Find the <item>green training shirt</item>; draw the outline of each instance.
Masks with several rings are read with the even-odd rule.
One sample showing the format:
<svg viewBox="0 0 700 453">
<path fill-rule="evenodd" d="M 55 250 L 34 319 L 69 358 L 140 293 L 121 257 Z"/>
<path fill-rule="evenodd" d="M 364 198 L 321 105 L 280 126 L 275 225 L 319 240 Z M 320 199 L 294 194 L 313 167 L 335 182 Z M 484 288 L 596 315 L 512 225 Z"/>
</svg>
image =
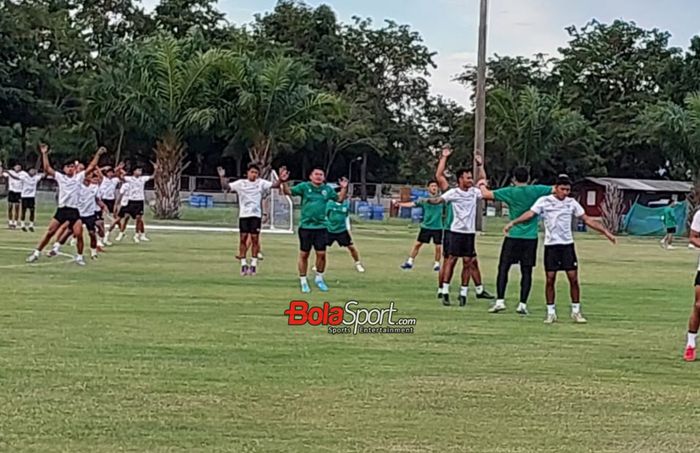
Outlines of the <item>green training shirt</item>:
<svg viewBox="0 0 700 453">
<path fill-rule="evenodd" d="M 338 196 L 334 189 L 327 184 L 323 184 L 316 186 L 310 182 L 303 182 L 294 186 L 291 190 L 292 195 L 301 197 L 301 216 L 299 228 L 308 229 L 326 229 L 326 205 L 328 200 L 337 200 Z"/>
<path fill-rule="evenodd" d="M 424 229 L 437 230 L 441 230 L 444 228 L 443 221 L 443 216 L 444 208 L 443 204 L 432 204 L 425 201 L 418 201 L 415 205 L 423 209 L 423 220 L 420 226 Z"/>
<path fill-rule="evenodd" d="M 347 200 L 342 203 L 332 200 L 327 202 L 326 208 L 327 226 L 328 233 L 341 233 L 347 231 L 347 221 L 349 210 L 349 203 Z"/>
<path fill-rule="evenodd" d="M 665 206 L 663 213 L 663 220 L 665 228 L 673 228 L 677 227 L 677 223 L 675 215 L 675 209 L 671 206 Z"/>
<path fill-rule="evenodd" d="M 552 186 L 538 185 L 529 185 L 525 186 L 513 186 L 500 189 L 493 191 L 495 200 L 503 202 L 507 204 L 509 208 L 509 217 L 511 221 L 518 218 L 530 209 L 539 198 L 552 194 Z M 516 239 L 538 239 L 538 218 L 536 217 L 528 222 L 514 226 L 507 236 Z"/>
</svg>

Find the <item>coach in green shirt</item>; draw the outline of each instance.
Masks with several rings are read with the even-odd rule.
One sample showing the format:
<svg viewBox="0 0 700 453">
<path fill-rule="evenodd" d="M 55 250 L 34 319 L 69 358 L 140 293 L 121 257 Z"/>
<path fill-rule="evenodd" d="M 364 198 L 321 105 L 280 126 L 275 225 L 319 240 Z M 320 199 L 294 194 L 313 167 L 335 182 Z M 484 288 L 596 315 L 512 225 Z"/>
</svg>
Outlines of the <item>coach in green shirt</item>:
<svg viewBox="0 0 700 453">
<path fill-rule="evenodd" d="M 326 292 L 328 288 L 325 282 L 324 275 L 326 264 L 326 251 L 328 240 L 326 209 L 328 200 L 343 202 L 347 194 L 348 181 L 344 177 L 340 182 L 341 191 L 338 195 L 330 185 L 325 183 L 326 179 L 325 171 L 320 168 L 314 168 L 311 172 L 308 181 L 296 185 L 290 190 L 286 184 L 282 185 L 284 193 L 290 196 L 297 196 L 301 198 L 301 218 L 298 229 L 298 234 L 300 242 L 300 249 L 298 267 L 302 292 L 308 294 L 311 290 L 307 280 L 308 260 L 312 247 L 316 252 L 316 271 L 315 284 L 321 291 Z"/>
<path fill-rule="evenodd" d="M 516 226 L 511 229 L 503 243 L 499 260 L 497 283 L 497 300 L 489 312 L 496 313 L 506 310 L 505 295 L 510 267 L 514 264 L 520 264 L 521 272 L 521 280 L 520 303 L 516 311 L 520 314 L 527 315 L 527 304 L 532 284 L 532 271 L 536 264 L 536 258 L 538 243 L 538 219 L 534 218 L 530 221 Z M 484 199 L 500 201 L 508 205 L 510 220 L 516 219 L 529 210 L 539 198 L 552 194 L 553 186 L 537 185 L 529 185 L 529 171 L 523 167 L 518 167 L 513 172 L 513 186 L 491 191 L 486 186 L 484 181 L 479 182 L 479 187 L 482 192 Z"/>
<path fill-rule="evenodd" d="M 666 249 L 673 249 L 672 243 L 675 235 L 677 231 L 677 222 L 675 212 L 675 208 L 677 204 L 676 200 L 672 200 L 670 204 L 665 207 L 663 211 L 662 218 L 663 223 L 666 230 L 666 234 L 661 241 L 662 247 Z"/>
<path fill-rule="evenodd" d="M 422 199 L 416 202 L 396 203 L 401 207 L 421 207 L 423 210 L 423 219 L 420 225 L 420 230 L 417 238 L 407 260 L 401 265 L 401 269 L 406 270 L 411 270 L 414 266 L 414 261 L 423 245 L 428 244 L 432 241 L 435 247 L 435 254 L 434 271 L 440 271 L 440 259 L 444 233 L 444 224 L 443 219 L 444 205 L 439 205 L 428 203 Z M 433 180 L 428 183 L 427 188 L 431 198 L 437 198 L 439 195 L 439 189 L 437 181 Z"/>
</svg>

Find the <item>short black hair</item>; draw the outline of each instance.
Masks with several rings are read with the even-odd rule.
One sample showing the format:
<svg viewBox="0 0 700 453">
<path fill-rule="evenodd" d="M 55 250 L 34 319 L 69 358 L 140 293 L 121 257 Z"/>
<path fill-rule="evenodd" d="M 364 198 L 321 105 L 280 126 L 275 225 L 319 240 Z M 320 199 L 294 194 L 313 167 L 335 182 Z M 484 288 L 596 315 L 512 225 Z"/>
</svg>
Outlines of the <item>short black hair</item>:
<svg viewBox="0 0 700 453">
<path fill-rule="evenodd" d="M 469 173 L 471 174 L 471 170 L 466 168 L 462 168 L 458 170 L 457 169 L 456 175 L 457 179 L 460 179 L 464 174 Z"/>
<path fill-rule="evenodd" d="M 67 159 L 69 160 L 65 160 L 63 164 L 63 167 L 70 166 L 75 164 L 75 160 L 73 159 Z"/>
<path fill-rule="evenodd" d="M 310 174 L 317 170 L 322 171 L 325 175 L 325 169 L 320 166 L 313 166 L 310 171 L 309 174 Z"/>
<path fill-rule="evenodd" d="M 560 186 L 565 185 L 571 186 L 572 184 L 571 180 L 568 175 L 564 174 L 561 174 L 557 177 L 555 185 Z"/>
<path fill-rule="evenodd" d="M 260 172 L 260 168 L 258 164 L 253 162 L 252 162 L 248 164 L 247 169 L 249 170 L 254 169 Z"/>
<path fill-rule="evenodd" d="M 516 167 L 513 171 L 513 177 L 516 182 L 521 183 L 526 183 L 529 181 L 530 177 L 529 171 L 526 167 L 522 166 L 518 166 L 520 167 Z"/>
<path fill-rule="evenodd" d="M 430 180 L 427 185 L 428 186 L 430 186 L 432 184 L 438 184 L 438 182 L 437 181 L 433 179 L 434 180 Z"/>
</svg>

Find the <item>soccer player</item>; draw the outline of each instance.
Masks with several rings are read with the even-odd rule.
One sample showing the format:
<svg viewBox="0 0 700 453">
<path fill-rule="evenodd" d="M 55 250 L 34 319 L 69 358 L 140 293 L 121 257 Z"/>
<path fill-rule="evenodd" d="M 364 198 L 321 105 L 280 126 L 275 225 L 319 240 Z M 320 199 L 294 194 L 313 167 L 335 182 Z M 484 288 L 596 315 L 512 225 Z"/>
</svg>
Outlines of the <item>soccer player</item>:
<svg viewBox="0 0 700 453">
<path fill-rule="evenodd" d="M 463 266 L 461 276 L 461 285 L 459 299 L 460 306 L 465 306 L 468 298 L 469 281 L 474 280 L 476 291 L 476 298 L 491 300 L 494 298 L 484 287 L 482 283 L 482 277 L 478 259 L 476 255 L 472 257 L 463 257 L 462 262 Z M 450 242 L 454 236 L 449 232 L 454 221 L 455 212 L 449 199 L 445 204 L 446 210 L 445 233 L 443 237 L 443 265 L 440 270 L 439 274 L 438 291 L 437 295 L 438 299 L 442 299 L 444 305 L 449 305 L 449 292 L 445 297 L 445 289 L 449 290 L 449 284 L 452 278 L 452 272 L 446 280 L 446 267 L 444 263 L 450 259 Z M 441 190 L 446 191 L 449 189 L 449 184 L 445 175 L 447 161 L 453 152 L 452 148 L 448 145 L 444 145 L 436 172 L 436 179 Z M 479 179 L 484 179 L 483 163 L 477 158 L 477 162 L 479 173 Z M 473 177 L 470 176 L 469 187 L 473 189 Z M 474 216 L 476 216 L 478 205 L 474 207 Z M 448 286 L 444 285 L 448 282 Z"/>
<path fill-rule="evenodd" d="M 364 273 L 365 269 L 361 263 L 358 250 L 355 246 L 348 230 L 349 220 L 349 201 L 338 202 L 333 200 L 329 200 L 326 206 L 326 210 L 328 237 L 328 247 L 331 247 L 336 241 L 340 247 L 347 248 L 353 260 L 357 272 Z"/>
<path fill-rule="evenodd" d="M 497 299 L 494 305 L 490 308 L 489 312 L 498 313 L 506 310 L 505 299 L 506 290 L 510 268 L 515 264 L 519 264 L 521 273 L 520 290 L 520 302 L 516 311 L 519 315 L 528 315 L 527 304 L 532 285 L 532 275 L 536 262 L 538 242 L 538 218 L 533 218 L 528 222 L 517 225 L 507 235 L 503 242 L 499 258 L 497 282 Z M 552 194 L 554 187 L 543 185 L 529 185 L 530 176 L 527 167 L 516 167 L 513 172 L 513 185 L 493 191 L 489 190 L 483 180 L 478 183 L 484 199 L 500 201 L 508 205 L 510 220 L 515 220 L 528 211 L 539 198 Z"/>
<path fill-rule="evenodd" d="M 135 232 L 133 239 L 135 243 L 146 242 L 151 241 L 145 234 L 145 225 L 143 219 L 145 203 L 145 184 L 155 177 L 152 175 L 144 176 L 141 168 L 137 168 L 133 171 L 132 176 L 125 176 L 121 173 L 121 179 L 129 184 L 128 203 L 126 211 L 136 221 Z M 154 171 L 158 172 L 158 167 L 154 165 Z"/>
<path fill-rule="evenodd" d="M 36 198 L 37 184 L 46 176 L 42 173 L 38 173 L 36 169 L 32 168 L 26 173 L 24 172 L 19 175 L 22 182 L 21 203 L 21 229 L 25 232 L 29 231 L 34 232 L 35 213 L 36 203 Z M 27 213 L 29 211 L 29 224 L 25 224 Z"/>
<path fill-rule="evenodd" d="M 100 246 L 104 245 L 109 246 L 113 244 L 109 241 L 109 233 L 105 231 L 104 216 L 106 214 L 115 217 L 115 206 L 120 179 L 116 175 L 115 169 L 108 167 L 104 167 L 102 170 L 103 176 L 98 193 L 98 196 L 103 203 L 104 209 L 98 216 L 98 224 L 101 224 L 102 232 L 101 236 L 98 236 L 98 245 Z M 117 169 L 121 168 L 119 165 Z"/>
<path fill-rule="evenodd" d="M 571 301 L 571 317 L 575 323 L 583 324 L 588 322 L 581 312 L 580 293 L 578 274 L 578 260 L 575 249 L 573 234 L 573 218 L 581 218 L 586 225 L 602 234 L 615 244 L 617 238 L 602 225 L 585 214 L 583 207 L 574 199 L 569 197 L 571 190 L 571 182 L 567 175 L 560 175 L 555 184 L 553 194 L 542 197 L 526 212 L 506 226 L 504 230 L 508 234 L 516 225 L 527 224 L 538 216 L 542 218 L 545 226 L 545 257 L 547 316 L 545 320 L 545 324 L 554 324 L 557 320 L 555 297 L 556 276 L 559 271 L 565 271 L 569 280 Z"/>
<path fill-rule="evenodd" d="M 685 348 L 684 361 L 692 362 L 696 360 L 696 342 L 698 331 L 700 327 L 700 262 L 699 264 L 695 279 L 695 290 L 694 303 L 689 320 L 686 349 Z M 697 211 L 694 215 L 691 225 L 689 242 L 696 248 L 700 248 L 700 211 Z"/>
<path fill-rule="evenodd" d="M 324 274 L 326 263 L 326 252 L 328 241 L 328 234 L 326 220 L 326 207 L 329 200 L 343 202 L 347 194 L 348 180 L 344 178 L 340 181 L 341 190 L 339 194 L 325 182 L 325 171 L 317 166 L 311 172 L 308 181 L 296 185 L 290 190 L 286 184 L 282 184 L 282 190 L 288 196 L 301 196 L 301 217 L 298 232 L 300 243 L 300 250 L 298 264 L 301 291 L 308 294 L 311 290 L 307 278 L 309 256 L 312 248 L 316 251 L 316 276 L 314 282 L 321 292 L 328 292 L 328 287 L 324 279 Z"/>
<path fill-rule="evenodd" d="M 661 247 L 668 250 L 674 249 L 673 245 L 672 245 L 674 237 L 677 231 L 677 222 L 674 209 L 678 203 L 674 200 L 672 200 L 669 205 L 666 206 L 663 211 L 662 218 L 663 223 L 666 230 L 666 234 L 661 241 Z"/>
<path fill-rule="evenodd" d="M 8 179 L 8 196 L 7 200 L 8 204 L 8 229 L 16 229 L 19 222 L 21 202 L 22 182 L 19 175 L 22 174 L 22 165 L 16 164 L 11 167 L 13 168 L 2 174 Z"/>
<path fill-rule="evenodd" d="M 259 238 L 262 225 L 262 200 L 264 195 L 272 189 L 279 188 L 288 178 L 288 171 L 284 167 L 279 170 L 279 179 L 274 183 L 259 177 L 260 169 L 256 163 L 250 163 L 247 170 L 246 178 L 231 182 L 226 177 L 225 170 L 221 167 L 217 168 L 223 190 L 229 190 L 237 193 L 239 204 L 239 229 L 240 233 L 239 244 L 239 254 L 236 258 L 241 261 L 241 276 L 252 276 L 256 275 L 258 264 L 258 255 L 260 251 Z M 248 249 L 251 249 L 251 260 L 249 265 L 247 259 Z"/>
<path fill-rule="evenodd" d="M 412 202 L 406 203 L 395 203 L 401 207 L 421 207 L 423 210 L 423 219 L 420 225 L 420 230 L 416 241 L 406 261 L 401 265 L 401 269 L 406 270 L 413 269 L 414 261 L 423 245 L 428 244 L 432 241 L 435 248 L 435 259 L 433 268 L 435 272 L 440 272 L 440 261 L 442 253 L 442 247 L 444 231 L 443 217 L 444 211 L 444 206 L 427 203 L 419 200 L 416 204 Z M 437 198 L 439 195 L 439 187 L 437 181 L 433 180 L 428 183 L 427 187 L 431 198 Z"/>
<path fill-rule="evenodd" d="M 47 231 L 31 255 L 27 258 L 27 262 L 31 263 L 38 260 L 43 250 L 60 227 L 67 222 L 73 234 L 77 239 L 77 254 L 75 261 L 80 265 L 84 265 L 84 260 L 82 255 L 84 246 L 82 234 L 82 223 L 80 219 L 79 206 L 80 190 L 86 175 L 96 168 L 100 158 L 106 151 L 105 147 L 100 147 L 85 171 L 76 172 L 77 168 L 74 163 L 66 163 L 63 168 L 63 173 L 56 171 L 52 168 L 48 158 L 49 147 L 45 144 L 40 144 L 40 151 L 42 155 L 43 168 L 46 175 L 55 179 L 58 185 L 58 208 L 53 218 L 50 222 Z"/>
</svg>

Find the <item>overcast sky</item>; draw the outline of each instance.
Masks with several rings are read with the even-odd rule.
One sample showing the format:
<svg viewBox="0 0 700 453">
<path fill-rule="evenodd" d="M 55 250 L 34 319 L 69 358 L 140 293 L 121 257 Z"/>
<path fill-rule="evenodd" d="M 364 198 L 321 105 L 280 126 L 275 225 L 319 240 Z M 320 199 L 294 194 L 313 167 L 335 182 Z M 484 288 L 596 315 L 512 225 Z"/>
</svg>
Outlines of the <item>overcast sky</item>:
<svg viewBox="0 0 700 453">
<path fill-rule="evenodd" d="M 566 43 L 567 37 L 564 28 L 570 25 L 582 26 L 593 17 L 605 23 L 619 18 L 636 21 L 640 26 L 670 31 L 673 36 L 672 45 L 686 48 L 691 36 L 700 33 L 700 0 L 490 0 L 489 34 L 488 53 L 493 54 L 530 56 L 538 51 L 554 55 L 558 47 Z M 332 6 L 343 22 L 355 15 L 372 18 L 376 23 L 388 18 L 401 23 L 407 23 L 422 34 L 428 47 L 438 53 L 435 61 L 438 67 L 432 74 L 432 90 L 465 105 L 468 97 L 467 91 L 451 80 L 465 63 L 475 62 L 479 0 L 307 0 L 308 4 L 315 6 L 324 3 Z M 218 7 L 227 14 L 229 21 L 239 24 L 250 22 L 254 14 L 272 9 L 277 0 L 219 0 Z M 144 4 L 149 10 L 155 4 L 156 0 L 145 0 Z"/>
</svg>

